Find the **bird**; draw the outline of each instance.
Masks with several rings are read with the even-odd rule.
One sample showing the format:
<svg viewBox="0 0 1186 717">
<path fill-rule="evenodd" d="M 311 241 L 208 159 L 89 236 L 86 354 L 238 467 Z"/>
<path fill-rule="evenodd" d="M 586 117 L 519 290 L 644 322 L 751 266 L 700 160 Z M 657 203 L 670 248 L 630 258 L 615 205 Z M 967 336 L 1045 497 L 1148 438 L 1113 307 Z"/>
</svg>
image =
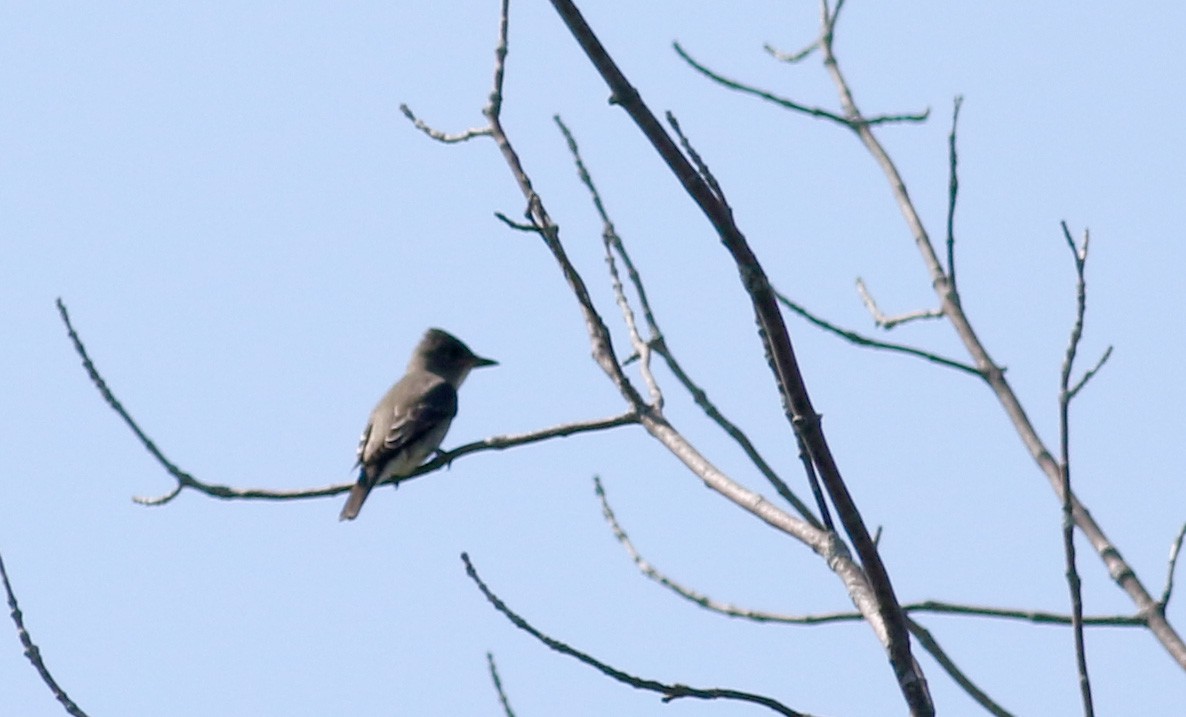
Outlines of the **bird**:
<svg viewBox="0 0 1186 717">
<path fill-rule="evenodd" d="M 405 373 L 387 392 L 373 409 L 357 449 L 358 477 L 339 516 L 340 520 L 354 520 L 372 489 L 388 478 L 406 476 L 438 450 L 457 412 L 457 390 L 473 368 L 497 365 L 497 361 L 476 355 L 466 344 L 440 328 L 429 328 L 415 348 Z"/>
</svg>

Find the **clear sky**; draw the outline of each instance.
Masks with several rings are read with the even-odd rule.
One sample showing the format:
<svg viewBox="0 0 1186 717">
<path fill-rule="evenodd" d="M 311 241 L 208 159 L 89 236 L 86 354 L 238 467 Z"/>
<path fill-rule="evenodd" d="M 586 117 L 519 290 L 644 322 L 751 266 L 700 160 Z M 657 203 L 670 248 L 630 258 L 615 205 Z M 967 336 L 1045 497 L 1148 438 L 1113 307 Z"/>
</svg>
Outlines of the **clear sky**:
<svg viewBox="0 0 1186 717">
<path fill-rule="evenodd" d="M 290 502 L 224 502 L 188 491 L 162 508 L 134 505 L 131 496 L 165 494 L 174 484 L 97 395 L 71 349 L 52 303 L 61 296 L 110 386 L 171 459 L 202 480 L 243 487 L 302 488 L 349 481 L 359 429 L 427 326 L 445 327 L 502 365 L 471 376 L 446 445 L 619 413 L 625 406 L 594 363 L 576 305 L 539 240 L 500 225 L 493 212 L 520 217 L 524 203 L 491 141 L 444 147 L 416 132 L 397 110 L 404 101 L 433 125 L 453 131 L 481 124 L 497 28 L 497 3 L 3 3 L 0 18 L 0 547 L 34 638 L 58 680 L 91 715 L 499 715 L 484 656 L 492 650 L 517 715 L 754 715 L 762 709 L 734 703 L 659 702 L 546 649 L 493 611 L 465 576 L 458 555 L 467 550 L 491 587 L 541 629 L 638 676 L 766 693 L 797 709 L 833 716 L 905 714 L 882 650 L 864 625 L 773 627 L 713 616 L 641 577 L 603 522 L 591 482 L 599 474 L 624 526 L 655 566 L 712 597 L 755 609 L 806 614 L 850 607 L 836 580 L 809 551 L 719 499 L 637 427 L 462 458 L 440 473 L 374 494 L 356 523 L 337 522 L 342 497 Z M 1074 270 L 1057 222 L 1092 231 L 1084 369 L 1110 344 L 1116 355 L 1074 405 L 1072 440 L 1076 489 L 1154 595 L 1163 589 L 1168 548 L 1186 517 L 1182 293 L 1186 174 L 1181 3 L 850 3 L 838 29 L 837 51 L 866 113 L 933 111 L 928 124 L 880 129 L 933 235 L 942 235 L 947 183 L 946 143 L 952 98 L 962 93 L 958 267 L 965 308 L 1049 444 L 1056 445 L 1057 378 L 1074 310 Z M 589 21 L 655 112 L 674 111 L 726 190 L 741 225 L 779 288 L 835 322 L 875 333 L 852 285 L 860 275 L 890 313 L 934 306 L 929 281 L 882 176 L 850 132 L 715 87 L 678 60 L 672 40 L 715 69 L 809 104 L 836 108 L 835 93 L 816 59 L 792 68 L 769 59 L 763 42 L 791 51 L 815 38 L 818 6 L 806 1 L 731 3 L 584 2 Z M 964 374 L 851 346 L 787 317 L 807 381 L 851 491 L 874 527 L 900 597 L 1066 611 L 1058 505 L 989 392 Z M 601 257 L 600 227 L 551 117 L 566 119 L 644 276 L 672 349 L 795 488 L 807 494 L 744 294 L 717 238 L 619 109 L 546 2 L 515 0 L 504 121 L 622 350 L 627 344 Z M 1070 631 L 997 620 L 919 616 L 956 661 L 1006 708 L 1025 715 L 1079 715 Z M 1103 628 L 1087 633 L 1098 714 L 1167 715 L 1186 713 L 1184 674 L 1146 632 Z M 0 715 L 62 714 L 28 664 L 7 619 L 0 626 Z M 736 480 L 770 493 L 759 475 L 661 370 L 670 419 Z M 1128 614 L 1133 608 L 1080 541 L 1087 613 Z M 981 714 L 928 656 L 920 655 L 941 715 Z M 964 359 L 950 328 L 938 323 L 897 328 L 889 337 Z M 1182 595 L 1168 613 L 1185 630 Z"/>
</svg>

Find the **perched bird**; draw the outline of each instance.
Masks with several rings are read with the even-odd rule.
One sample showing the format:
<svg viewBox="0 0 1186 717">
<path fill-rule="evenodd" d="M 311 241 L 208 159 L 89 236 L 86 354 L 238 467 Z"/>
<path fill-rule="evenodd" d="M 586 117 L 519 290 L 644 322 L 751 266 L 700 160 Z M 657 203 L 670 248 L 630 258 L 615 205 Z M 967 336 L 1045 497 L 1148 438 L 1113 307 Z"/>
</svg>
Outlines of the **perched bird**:
<svg viewBox="0 0 1186 717">
<path fill-rule="evenodd" d="M 457 411 L 457 390 L 473 368 L 497 365 L 497 361 L 477 356 L 463 342 L 441 329 L 433 328 L 427 331 L 413 352 L 405 374 L 384 396 L 373 410 L 358 447 L 359 476 L 340 514 L 340 520 L 353 520 L 372 489 L 386 478 L 408 475 L 438 449 Z"/>
</svg>

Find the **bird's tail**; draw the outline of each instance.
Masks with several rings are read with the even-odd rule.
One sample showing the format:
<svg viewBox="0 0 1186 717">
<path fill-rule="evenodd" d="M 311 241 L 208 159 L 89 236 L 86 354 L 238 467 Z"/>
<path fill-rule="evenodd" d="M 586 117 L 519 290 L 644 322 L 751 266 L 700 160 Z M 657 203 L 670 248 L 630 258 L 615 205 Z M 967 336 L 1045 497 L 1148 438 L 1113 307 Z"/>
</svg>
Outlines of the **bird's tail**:
<svg viewBox="0 0 1186 717">
<path fill-rule="evenodd" d="M 353 486 L 346 502 L 339 516 L 339 520 L 352 520 L 356 518 L 363 504 L 371 491 L 372 487 L 371 481 L 366 480 L 365 472 L 360 477 L 359 481 Z"/>
</svg>

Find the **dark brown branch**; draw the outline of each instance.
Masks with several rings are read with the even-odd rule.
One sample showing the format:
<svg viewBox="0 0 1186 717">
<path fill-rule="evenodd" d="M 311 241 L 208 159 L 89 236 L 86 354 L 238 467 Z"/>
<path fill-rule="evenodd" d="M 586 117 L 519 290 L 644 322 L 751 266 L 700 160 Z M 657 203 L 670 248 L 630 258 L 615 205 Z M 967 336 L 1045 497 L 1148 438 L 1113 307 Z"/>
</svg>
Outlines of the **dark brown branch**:
<svg viewBox="0 0 1186 717">
<path fill-rule="evenodd" d="M 1089 245 L 1089 234 L 1085 233 L 1081 251 L 1076 245 L 1065 222 L 1061 222 L 1061 228 L 1073 257 L 1076 276 L 1076 307 L 1075 318 L 1060 374 L 1059 421 L 1062 512 L 1062 534 L 1067 582 L 1071 601 L 1075 655 L 1082 702 L 1085 717 L 1093 717 L 1094 709 L 1087 663 L 1083 623 L 1083 611 L 1081 581 L 1077 568 L 1074 541 L 1074 523 L 1071 485 L 1069 409 L 1072 398 L 1070 379 L 1083 331 L 1086 308 L 1086 292 L 1085 269 Z"/>
<path fill-rule="evenodd" d="M 637 689 L 655 692 L 663 695 L 662 702 L 668 702 L 681 698 L 693 698 L 706 700 L 725 699 L 746 702 L 763 706 L 787 717 L 810 717 L 805 713 L 796 711 L 769 697 L 737 690 L 721 688 L 697 688 L 675 683 L 665 683 L 632 675 L 616 668 L 541 632 L 512 610 L 483 582 L 466 553 L 462 553 L 461 557 L 468 575 L 492 606 L 513 624 L 551 649 L 574 658 L 617 681 Z"/>
<path fill-rule="evenodd" d="M 890 578 L 827 444 L 818 415 L 812 406 L 784 323 L 768 279 L 742 232 L 733 222 L 731 212 L 675 144 L 618 67 L 570 0 L 552 0 L 553 6 L 611 90 L 613 101 L 627 112 L 714 227 L 736 263 L 743 287 L 752 300 L 761 338 L 792 426 L 800 433 L 866 573 L 881 626 L 871 621 L 885 647 L 904 697 L 914 715 L 930 716 L 935 712 L 922 673 L 911 653 L 909 635 L 891 583 Z"/>
<path fill-rule="evenodd" d="M 17 630 L 18 637 L 23 647 L 25 655 L 53 695 L 62 705 L 66 712 L 74 717 L 87 717 L 86 713 L 73 702 L 53 677 L 44 663 L 39 648 L 33 643 L 32 639 L 23 622 L 23 616 L 8 577 L 2 556 L 0 556 L 0 574 L 6 594 L 11 617 Z"/>
<path fill-rule="evenodd" d="M 813 324 L 846 340 L 857 345 L 902 353 L 921 358 L 934 363 L 968 373 L 983 380 L 983 374 L 973 366 L 929 352 L 909 346 L 873 339 L 852 331 L 841 328 L 813 314 L 781 293 L 776 292 L 779 301 L 786 307 Z"/>
<path fill-rule="evenodd" d="M 505 717 L 515 717 L 506 694 L 503 688 L 492 652 L 486 652 L 489 672 L 501 704 L 503 708 Z"/>
</svg>

